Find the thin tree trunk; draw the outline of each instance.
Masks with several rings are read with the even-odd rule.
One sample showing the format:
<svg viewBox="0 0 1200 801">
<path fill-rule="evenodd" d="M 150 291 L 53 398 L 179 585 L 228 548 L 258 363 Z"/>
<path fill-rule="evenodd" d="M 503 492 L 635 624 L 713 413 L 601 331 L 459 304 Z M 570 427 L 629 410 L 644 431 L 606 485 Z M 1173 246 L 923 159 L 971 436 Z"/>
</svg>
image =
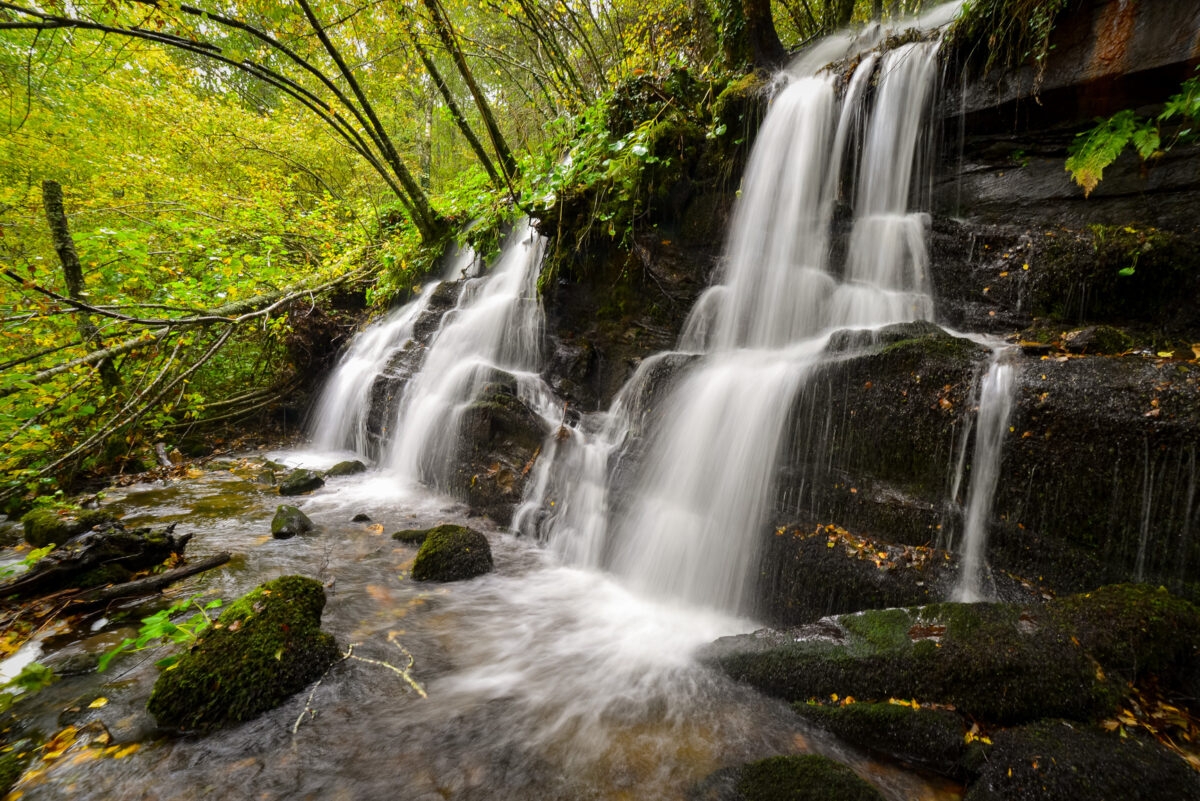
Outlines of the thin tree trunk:
<svg viewBox="0 0 1200 801">
<path fill-rule="evenodd" d="M 411 36 L 418 55 L 446 104 L 452 118 L 462 133 L 494 185 L 499 184 L 501 179 L 491 159 L 467 122 L 442 75 L 418 39 L 416 31 L 412 31 Z"/>
<path fill-rule="evenodd" d="M 457 45 L 448 19 L 444 14 L 437 0 L 422 0 L 431 16 L 435 30 L 443 45 L 451 56 L 475 102 L 500 163 L 501 169 L 509 183 L 517 176 L 517 166 L 516 161 L 501 132 L 487 100 L 467 64 L 461 49 Z"/>
<path fill-rule="evenodd" d="M 54 246 L 62 265 L 68 298 L 84 303 L 85 296 L 83 271 L 70 232 L 64 208 L 62 186 L 56 181 L 47 179 L 42 182 L 43 203 Z M 84 341 L 99 349 L 103 347 L 98 330 L 88 314 L 81 313 L 76 316 L 77 330 Z M 104 385 L 108 390 L 120 385 L 120 378 L 111 359 L 107 358 L 100 361 L 97 366 Z"/>
<path fill-rule="evenodd" d="M 751 58 L 755 67 L 770 69 L 780 65 L 786 58 L 786 52 L 778 37 L 773 20 L 770 0 L 743 0 L 743 9 L 746 19 Z"/>
</svg>

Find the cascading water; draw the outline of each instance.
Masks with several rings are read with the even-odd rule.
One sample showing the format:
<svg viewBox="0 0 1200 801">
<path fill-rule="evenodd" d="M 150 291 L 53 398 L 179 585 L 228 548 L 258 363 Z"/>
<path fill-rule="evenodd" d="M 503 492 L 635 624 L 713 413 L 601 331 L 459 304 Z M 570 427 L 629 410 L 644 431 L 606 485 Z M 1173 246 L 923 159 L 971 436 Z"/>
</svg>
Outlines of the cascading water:
<svg viewBox="0 0 1200 801">
<path fill-rule="evenodd" d="M 368 420 L 372 395 L 369 389 L 377 377 L 385 370 L 393 355 L 411 340 L 416 322 L 428 308 L 441 281 L 456 279 L 468 271 L 477 260 L 471 248 L 462 248 L 448 260 L 448 267 L 441 279 L 427 283 L 417 297 L 358 334 L 326 383 L 314 411 L 310 435 L 313 448 L 323 451 L 352 451 L 363 456 L 370 456 L 373 450 L 368 433 Z"/>
<path fill-rule="evenodd" d="M 974 450 L 971 466 L 971 476 L 963 539 L 961 547 L 960 577 L 953 593 L 954 600 L 968 602 L 990 599 L 985 558 L 987 536 L 993 499 L 999 482 L 1002 451 L 1016 389 L 1016 368 L 1007 357 L 1008 350 L 997 349 L 980 387 Z"/>
<path fill-rule="evenodd" d="M 721 609 L 745 610 L 758 557 L 757 543 L 771 505 L 779 446 L 793 396 L 824 353 L 829 331 L 847 326 L 868 327 L 931 317 L 925 236 L 927 216 L 910 208 L 914 172 L 935 83 L 937 42 L 923 42 L 862 58 L 839 104 L 833 77 L 793 73 L 775 100 L 756 143 L 733 219 L 720 282 L 701 297 L 681 336 L 681 350 L 701 353 L 651 418 L 630 415 L 629 392 L 622 392 L 611 411 L 598 422 L 586 420 L 570 434 L 581 441 L 564 448 L 549 443 L 518 524 L 545 537 L 557 551 L 613 570 L 642 591 Z M 867 123 L 855 194 L 849 246 L 845 264 L 831 265 L 829 239 L 847 142 L 866 114 Z M 634 425 L 644 427 L 645 447 L 632 466 L 621 464 L 622 449 Z M 615 512 L 613 482 L 626 488 L 624 513 Z M 880 79 L 867 112 L 867 86 L 877 73 Z M 646 381 L 640 370 L 632 385 Z"/>
<path fill-rule="evenodd" d="M 420 371 L 405 385 L 385 463 L 407 481 L 442 485 L 457 448 L 460 415 L 488 383 L 508 376 L 516 379 L 519 393 L 537 409 L 549 405 L 543 383 L 536 372 L 540 368 L 544 319 L 537 284 L 544 242 L 526 218 L 514 226 L 495 265 L 486 276 L 469 280 L 463 285 L 456 308 L 446 314 L 429 347 Z"/>
</svg>

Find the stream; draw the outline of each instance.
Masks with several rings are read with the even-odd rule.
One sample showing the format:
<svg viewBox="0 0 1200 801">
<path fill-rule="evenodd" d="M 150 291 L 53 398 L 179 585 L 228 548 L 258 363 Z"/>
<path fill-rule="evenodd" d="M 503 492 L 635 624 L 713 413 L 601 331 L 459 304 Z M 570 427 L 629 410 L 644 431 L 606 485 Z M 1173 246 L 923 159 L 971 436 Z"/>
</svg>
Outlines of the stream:
<svg viewBox="0 0 1200 801">
<path fill-rule="evenodd" d="M 551 552 L 487 526 L 450 500 L 380 473 L 333 479 L 299 504 L 322 529 L 315 535 L 276 541 L 268 529 L 278 498 L 270 485 L 255 482 L 263 460 L 258 454 L 214 463 L 182 480 L 109 490 L 104 501 L 130 525 L 180 524 L 180 531 L 195 532 L 187 554 L 194 559 L 227 549 L 239 555 L 229 565 L 173 586 L 160 601 L 110 609 L 87 638 L 46 638 L 42 660 L 118 642 L 134 630 L 121 614 L 137 619 L 173 600 L 190 597 L 234 599 L 267 580 L 289 573 L 317 577 L 328 586 L 323 627 L 357 655 L 392 667 L 354 659 L 338 662 L 315 688 L 250 722 L 199 737 L 160 738 L 145 708 L 162 652 L 154 650 L 121 656 L 105 672 L 63 678 L 23 704 L 23 719 L 49 736 L 71 723 L 81 734 L 61 755 L 37 764 L 16 791 L 25 799 L 375 798 L 424 799 L 682 799 L 690 786 L 720 767 L 785 752 L 819 752 L 850 764 L 894 800 L 954 798 L 954 788 L 870 760 L 801 722 L 786 707 L 697 664 L 691 654 L 716 637 L 756 629 L 754 622 L 640 596 L 602 572 L 566 566 Z M 466 522 L 486 532 L 495 555 L 496 572 L 475 580 L 444 585 L 417 584 L 406 577 L 417 549 L 391 540 L 392 531 L 444 522 Z M 280 463 L 326 467 L 334 461 L 311 452 L 270 453 Z M 424 699 L 394 670 L 405 666 L 412 654 L 411 676 L 429 696 Z M 123 749 L 96 747 L 97 720 Z M 372 522 L 352 523 L 355 514 L 368 514 Z"/>
</svg>

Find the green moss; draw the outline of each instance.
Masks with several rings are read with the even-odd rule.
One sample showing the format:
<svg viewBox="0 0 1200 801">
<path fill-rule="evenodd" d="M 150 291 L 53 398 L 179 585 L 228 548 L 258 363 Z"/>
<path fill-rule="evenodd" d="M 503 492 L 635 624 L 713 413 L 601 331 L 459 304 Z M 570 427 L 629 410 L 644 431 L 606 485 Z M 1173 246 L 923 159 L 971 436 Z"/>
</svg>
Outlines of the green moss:
<svg viewBox="0 0 1200 801">
<path fill-rule="evenodd" d="M 126 567 L 119 564 L 107 564 L 85 573 L 78 577 L 73 583 L 80 588 L 96 587 L 127 582 L 132 578 L 133 572 Z"/>
<path fill-rule="evenodd" d="M 844 706 L 825 706 L 809 703 L 793 705 L 797 714 L 851 744 L 952 777 L 960 777 L 967 772 L 961 763 L 968 750 L 963 737 L 966 729 L 961 717 L 954 712 L 942 709 L 914 709 L 908 705 L 885 703 L 851 703 Z"/>
<path fill-rule="evenodd" d="M 21 758 L 15 749 L 0 754 L 0 796 L 5 796 L 22 775 L 29 760 L 28 756 Z"/>
<path fill-rule="evenodd" d="M 717 97 L 713 104 L 712 111 L 714 119 L 730 125 L 759 115 L 764 105 L 769 79 L 764 73 L 751 72 L 731 82 Z"/>
<path fill-rule="evenodd" d="M 743 766 L 737 787 L 743 801 L 882 801 L 882 796 L 869 784 L 861 779 L 849 768 L 825 757 L 813 755 L 772 757 Z"/>
<path fill-rule="evenodd" d="M 282 703 L 285 699 L 319 677 L 339 656 L 334 638 L 320 630 L 320 619 L 326 596 L 319 581 L 297 576 L 285 576 L 260 586 L 230 606 L 176 665 L 165 671 L 156 682 L 147 707 L 162 727 L 206 730 L 224 724 L 247 720 Z"/>
<path fill-rule="evenodd" d="M 451 581 L 471 578 L 491 571 L 493 567 L 492 555 L 486 538 L 480 533 L 464 526 L 452 525 L 441 525 L 429 530 L 413 564 L 412 577 L 419 581 Z"/>
<path fill-rule="evenodd" d="M 398 531 L 392 534 L 392 538 L 402 543 L 420 546 L 427 538 L 429 530 L 407 529 Z"/>
<path fill-rule="evenodd" d="M 44 547 L 52 543 L 60 545 L 72 538 L 104 523 L 117 520 L 113 514 L 105 510 L 82 510 L 77 507 L 62 505 L 37 507 L 29 511 L 22 519 L 26 542 L 35 547 Z"/>
<path fill-rule="evenodd" d="M 326 478 L 354 475 L 367 471 L 367 467 L 362 461 L 356 460 L 348 460 L 337 463 L 324 473 Z"/>
</svg>

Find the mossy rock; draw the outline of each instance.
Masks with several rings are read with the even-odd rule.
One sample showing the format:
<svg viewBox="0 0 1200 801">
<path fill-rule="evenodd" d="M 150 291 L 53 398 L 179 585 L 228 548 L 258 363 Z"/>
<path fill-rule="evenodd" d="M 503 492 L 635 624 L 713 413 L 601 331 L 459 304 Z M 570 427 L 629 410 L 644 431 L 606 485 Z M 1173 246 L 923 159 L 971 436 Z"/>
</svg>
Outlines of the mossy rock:
<svg viewBox="0 0 1200 801">
<path fill-rule="evenodd" d="M 271 523 L 271 532 L 273 537 L 277 539 L 283 539 L 312 532 L 317 526 L 299 508 L 289 505 L 279 505 Z"/>
<path fill-rule="evenodd" d="M 798 755 L 773 757 L 745 765 L 741 768 L 737 786 L 739 797 L 744 801 L 884 801 L 876 789 L 860 778 L 848 767 L 824 757 L 815 755 Z"/>
<path fill-rule="evenodd" d="M 423 544 L 427 538 L 430 530 L 426 529 L 406 529 L 392 533 L 393 539 L 406 544 L 419 546 Z"/>
<path fill-rule="evenodd" d="M 824 699 L 836 694 L 866 701 L 912 698 L 954 705 L 960 712 L 983 721 L 1011 726 L 1052 716 L 1087 721 L 1111 714 L 1129 691 L 1129 682 L 1155 675 L 1167 689 L 1195 697 L 1197 649 L 1200 644 L 1200 614 L 1193 605 L 1152 588 L 1118 585 L 1095 593 L 1065 598 L 1040 606 L 1009 604 L 936 604 L 918 608 L 878 610 L 831 618 L 817 636 L 767 633 L 723 639 L 712 645 L 707 659 L 732 676 L 792 702 Z"/>
<path fill-rule="evenodd" d="M 288 474 L 279 485 L 279 494 L 285 496 L 291 496 L 309 493 L 323 486 L 325 480 L 315 471 L 304 469 L 297 469 Z"/>
<path fill-rule="evenodd" d="M 232 604 L 175 665 L 161 674 L 155 684 L 147 708 L 161 726 L 187 730 L 204 730 L 247 720 L 277 706 L 323 674 L 338 658 L 338 648 L 333 638 L 320 630 L 321 613 L 326 599 L 320 582 L 299 576 L 285 576 L 262 585 Z"/>
<path fill-rule="evenodd" d="M 883 702 L 879 703 L 851 703 L 841 706 L 826 706 L 813 703 L 795 704 L 793 708 L 800 716 L 849 743 L 873 752 L 954 778 L 960 778 L 967 773 L 963 763 L 967 753 L 965 738 L 966 727 L 962 718 L 952 710 L 917 708 L 905 705 Z"/>
<path fill-rule="evenodd" d="M 441 525 L 429 530 L 413 564 L 412 577 L 419 581 L 452 581 L 472 578 L 490 572 L 493 568 L 492 554 L 486 536 L 472 529 L 456 525 Z"/>
<path fill-rule="evenodd" d="M 1170 799 L 1174 801 L 1195 801 L 1200 798 L 1200 777 L 1182 759 L 1155 742 L 1079 726 L 1062 721 L 1045 721 L 996 733 L 979 777 L 968 789 L 963 801 L 1115 801 L 1127 799 Z"/>
<path fill-rule="evenodd" d="M 367 470 L 367 466 L 360 460 L 346 460 L 338 463 L 334 465 L 323 474 L 327 478 L 354 475 L 362 473 Z"/>
<path fill-rule="evenodd" d="M 1117 328 L 1105 325 L 1096 325 L 1073 330 L 1062 334 L 1061 341 L 1063 348 L 1071 353 L 1096 354 L 1119 354 L 1129 350 L 1133 345 L 1133 339 Z"/>
<path fill-rule="evenodd" d="M 26 542 L 37 548 L 44 547 L 52 543 L 60 545 L 68 540 L 102 524 L 116 521 L 116 516 L 105 510 L 82 510 L 75 507 L 61 505 L 37 507 L 26 513 L 22 519 Z"/>
</svg>

